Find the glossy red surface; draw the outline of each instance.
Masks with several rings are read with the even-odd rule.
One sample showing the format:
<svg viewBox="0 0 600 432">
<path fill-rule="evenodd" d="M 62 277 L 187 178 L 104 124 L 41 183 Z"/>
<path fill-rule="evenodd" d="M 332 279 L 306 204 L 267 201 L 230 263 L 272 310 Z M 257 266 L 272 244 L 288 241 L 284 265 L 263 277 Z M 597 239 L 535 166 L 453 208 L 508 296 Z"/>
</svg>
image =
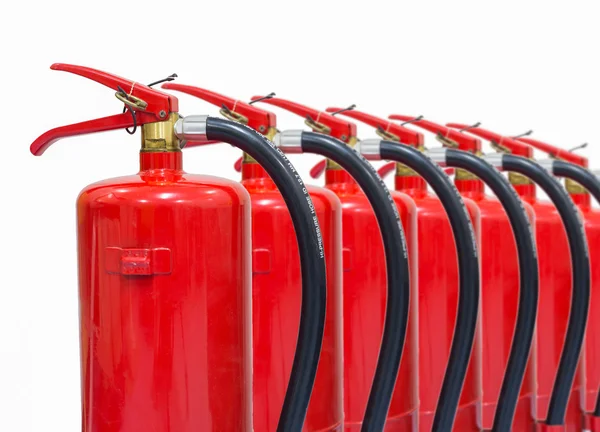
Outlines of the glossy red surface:
<svg viewBox="0 0 600 432">
<path fill-rule="evenodd" d="M 344 312 L 344 431 L 356 431 L 360 429 L 376 367 L 385 317 L 387 287 L 383 244 L 374 213 L 365 195 L 345 171 L 339 169 L 326 171 L 326 187 L 334 192 L 342 201 L 344 272 L 343 298 Z M 393 193 L 406 235 L 411 271 L 411 307 L 406 341 L 395 389 L 388 414 L 385 431 L 415 431 L 418 423 L 418 314 L 417 277 L 416 210 L 413 201 L 404 194 Z"/>
<path fill-rule="evenodd" d="M 141 153 L 141 171 L 136 175 L 103 181 L 86 187 L 78 197 L 78 222 L 82 387 L 82 430 L 86 432 L 139 432 L 252 431 L 252 401 L 250 223 L 250 202 L 247 192 L 237 183 L 214 177 L 191 175 L 182 171 L 181 153 Z"/>
<path fill-rule="evenodd" d="M 594 432 L 600 432 L 600 417 L 596 417 L 589 414 L 586 418 L 586 427 L 585 431 Z"/>
<path fill-rule="evenodd" d="M 243 163 L 242 168 L 242 183 L 250 195 L 252 204 L 253 276 L 253 292 L 254 430 L 267 432 L 276 430 L 293 362 L 300 316 L 301 294 L 301 274 L 297 242 L 290 214 L 281 195 L 262 167 L 256 163 Z M 321 354 L 314 387 L 303 430 L 314 432 L 341 430 L 344 418 L 343 405 L 342 273 L 341 204 L 336 195 L 326 189 L 308 186 L 308 189 L 320 224 L 325 252 L 327 271 L 327 304 L 325 330 Z"/>
<path fill-rule="evenodd" d="M 483 429 L 491 430 L 513 339 L 519 301 L 520 283 L 517 251 L 512 228 L 501 203 L 495 197 L 485 196 L 483 183 L 477 179 L 456 179 L 455 184 L 461 195 L 474 201 L 479 208 L 481 219 L 481 239 L 480 252 L 481 268 L 483 351 L 482 358 L 483 388 Z M 532 430 L 535 423 L 535 405 L 536 383 L 535 366 L 537 347 L 533 345 L 530 358 L 523 381 L 512 427 L 514 431 Z M 535 214 L 531 205 L 525 204 L 525 208 L 531 221 L 535 224 Z"/>
<path fill-rule="evenodd" d="M 579 194 L 571 194 L 571 198 L 579 208 L 583 217 L 590 255 L 591 268 L 591 288 L 590 311 L 586 333 L 585 346 L 586 389 L 585 408 L 587 412 L 593 412 L 598 396 L 598 389 L 600 381 L 600 211 L 592 207 L 589 192 Z"/>
<path fill-rule="evenodd" d="M 561 218 L 553 204 L 536 199 L 536 185 L 515 185 L 518 194 L 533 207 L 536 217 L 536 239 L 538 248 L 539 276 L 540 285 L 537 330 L 538 351 L 537 370 L 538 383 L 537 412 L 537 420 L 544 420 L 547 415 L 548 406 L 563 346 L 570 310 L 572 283 L 569 246 Z M 568 404 L 564 430 L 570 432 L 581 431 L 583 418 L 582 408 L 584 400 L 585 379 L 584 348 Z"/>
<path fill-rule="evenodd" d="M 418 224 L 419 290 L 419 391 L 420 402 L 419 431 L 426 432 L 431 431 L 436 407 L 451 347 L 458 302 L 458 267 L 454 239 L 446 213 L 438 198 L 428 192 L 424 180 L 416 176 L 396 176 L 395 180 L 396 190 L 409 195 L 416 203 Z M 481 318 L 471 358 L 454 424 L 454 430 L 462 432 L 473 431 L 479 432 L 481 428 L 482 390 L 482 357 Z M 464 199 L 479 242 L 481 229 L 479 208 L 472 200 Z"/>
</svg>

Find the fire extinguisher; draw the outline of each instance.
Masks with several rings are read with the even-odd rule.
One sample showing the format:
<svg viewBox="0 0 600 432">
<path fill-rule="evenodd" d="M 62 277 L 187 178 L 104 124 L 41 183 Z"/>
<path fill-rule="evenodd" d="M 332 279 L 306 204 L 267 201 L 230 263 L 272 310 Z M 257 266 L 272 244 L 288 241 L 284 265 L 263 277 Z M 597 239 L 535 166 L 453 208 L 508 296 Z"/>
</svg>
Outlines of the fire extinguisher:
<svg viewBox="0 0 600 432">
<path fill-rule="evenodd" d="M 535 345 L 532 350 L 525 377 L 520 376 L 520 370 L 515 374 L 516 379 L 507 379 L 507 364 L 516 364 L 509 353 L 528 352 L 531 342 L 529 334 L 525 335 L 522 326 L 517 325 L 517 309 L 522 306 L 523 300 L 520 296 L 519 281 L 520 274 L 516 248 L 519 238 L 513 239 L 511 224 L 501 202 L 496 198 L 485 194 L 484 183 L 481 178 L 468 170 L 458 168 L 455 178 L 455 184 L 462 196 L 471 199 L 478 205 L 481 216 L 481 238 L 482 314 L 483 353 L 482 357 L 483 389 L 483 429 L 490 429 L 501 420 L 495 422 L 497 405 L 500 401 L 501 387 L 505 391 L 511 388 L 521 388 L 512 425 L 514 430 L 527 430 L 533 427 L 535 419 L 530 408 L 535 405 L 536 385 L 535 367 L 536 355 Z M 390 115 L 389 119 L 409 122 L 433 133 L 443 146 L 468 152 L 477 156 L 482 156 L 481 141 L 477 138 L 419 117 L 403 115 Z M 522 203 L 535 228 L 535 215 L 532 207 L 526 203 Z M 519 318 L 526 320 L 536 319 L 535 314 Z M 514 382 L 523 380 L 523 386 Z M 507 418 L 500 413 L 498 419 Z M 537 272 L 537 263 L 534 271 Z"/>
<path fill-rule="evenodd" d="M 340 198 L 342 205 L 344 272 L 344 430 L 380 431 L 385 422 L 386 431 L 413 431 L 417 426 L 418 401 L 417 318 L 415 220 L 414 204 L 407 197 L 393 194 L 390 199 L 394 203 L 406 235 L 410 270 L 410 310 L 403 311 L 410 315 L 407 324 L 402 315 L 391 312 L 391 308 L 398 309 L 399 300 L 408 301 L 408 288 L 400 298 L 397 289 L 389 284 L 400 276 L 395 272 L 402 271 L 397 260 L 405 259 L 406 250 L 396 248 L 394 252 L 388 244 L 392 239 L 380 235 L 377 226 L 381 211 L 375 205 L 378 199 L 388 200 L 388 192 L 368 163 L 362 162 L 350 147 L 337 144 L 329 159 L 328 175 L 332 181 L 326 186 Z M 356 141 L 356 128 L 353 124 L 295 103 L 278 98 L 254 98 L 290 110 L 306 118 L 306 122 L 313 130 L 330 134 L 347 144 L 354 145 Z M 286 132 L 283 142 L 276 136 L 284 150 L 322 154 L 327 146 L 320 147 L 319 143 L 307 144 L 303 141 L 307 135 L 318 140 L 320 134 L 306 135 L 299 132 L 292 139 L 293 132 Z M 406 333 L 406 341 L 399 369 L 398 336 Z M 352 164 L 351 168 L 342 169 L 346 164 Z M 388 287 L 386 296 L 386 272 Z"/>
<path fill-rule="evenodd" d="M 249 198 L 242 185 L 222 179 L 186 174 L 182 168 L 181 144 L 187 139 L 224 141 L 243 149 L 263 165 L 286 199 L 297 235 L 302 273 L 302 311 L 296 355 L 278 430 L 301 431 L 316 372 L 323 333 L 326 297 L 324 254 L 311 201 L 288 161 L 268 140 L 233 122 L 204 116 L 179 117 L 177 98 L 130 80 L 86 67 L 54 63 L 52 69 L 75 73 L 113 89 L 117 98 L 125 105 L 124 113 L 52 129 L 33 141 L 30 152 L 40 156 L 53 142 L 66 137 L 125 128 L 142 127 L 140 171 L 137 175 L 99 182 L 84 188 L 78 199 L 78 229 L 83 431 L 124 432 L 157 429 L 175 432 L 204 430 L 251 431 L 252 401 Z"/>
<path fill-rule="evenodd" d="M 540 166 L 531 160 L 533 152 L 531 148 L 512 138 L 500 135 L 481 128 L 451 122 L 447 126 L 463 130 L 490 141 L 499 154 L 487 157 L 496 166 L 509 172 L 509 179 L 523 200 L 532 205 L 536 214 L 536 233 L 540 270 L 540 297 L 537 332 L 538 342 L 538 396 L 537 418 L 546 420 L 541 429 L 552 430 L 581 431 L 583 427 L 582 403 L 585 399 L 585 376 L 583 342 L 589 306 L 590 270 L 586 240 L 579 214 L 564 188 Z M 535 195 L 536 183 L 546 192 L 553 204 L 537 200 Z"/>
<path fill-rule="evenodd" d="M 600 255 L 598 248 L 600 244 L 600 211 L 592 208 L 590 192 L 598 202 L 600 198 L 598 179 L 588 169 L 589 162 L 587 158 L 532 138 L 521 137 L 518 140 L 550 155 L 554 160 L 539 162 L 544 166 L 554 175 L 565 178 L 565 186 L 572 200 L 578 207 L 584 221 L 590 256 L 591 268 L 591 289 L 590 310 L 586 332 L 585 347 L 586 395 L 585 397 L 586 428 L 596 432 L 600 432 L 600 407 L 598 393 L 600 382 Z"/>
<path fill-rule="evenodd" d="M 282 196 L 264 168 L 245 152 L 242 167 L 242 183 L 250 195 L 252 207 L 253 290 L 253 424 L 256 431 L 271 431 L 275 430 L 292 364 L 300 304 L 300 270 L 293 226 Z M 303 430 L 321 432 L 339 430 L 343 424 L 342 276 L 341 203 L 334 193 L 323 188 L 307 186 L 320 224 L 327 269 L 327 309 L 322 351 L 314 387 Z M 163 88 L 182 92 L 200 98 L 220 107 L 220 113 L 228 119 L 244 124 L 270 139 L 277 133 L 275 114 L 252 105 L 199 87 L 172 83 L 166 83 Z M 204 143 L 187 141 L 186 148 Z"/>
<path fill-rule="evenodd" d="M 396 162 L 396 191 L 407 194 L 415 201 L 417 208 L 418 229 L 419 275 L 419 396 L 420 400 L 419 431 L 431 432 L 436 408 L 438 404 L 453 340 L 451 330 L 457 326 L 456 311 L 459 306 L 459 291 L 457 257 L 454 247 L 455 243 L 451 227 L 440 199 L 427 191 L 427 182 L 411 168 L 403 164 Z M 476 432 L 480 430 L 479 426 L 481 415 L 481 333 L 479 323 L 471 357 L 454 422 L 455 430 Z M 399 141 L 423 151 L 423 135 L 394 123 L 353 109 L 344 111 L 344 115 L 374 126 L 381 137 L 388 140 Z M 479 231 L 479 210 L 473 201 L 464 199 L 477 235 Z M 337 108 L 329 108 L 329 112 L 342 112 Z M 313 174 L 318 175 L 318 167 L 314 167 Z"/>
</svg>

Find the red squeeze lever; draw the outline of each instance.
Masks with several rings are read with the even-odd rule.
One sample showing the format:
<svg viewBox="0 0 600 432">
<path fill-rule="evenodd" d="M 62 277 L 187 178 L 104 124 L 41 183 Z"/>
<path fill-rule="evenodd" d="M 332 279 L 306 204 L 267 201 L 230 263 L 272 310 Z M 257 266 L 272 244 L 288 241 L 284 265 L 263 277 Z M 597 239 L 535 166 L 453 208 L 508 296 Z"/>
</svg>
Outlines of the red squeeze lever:
<svg viewBox="0 0 600 432">
<path fill-rule="evenodd" d="M 470 125 L 458 123 L 447 123 L 447 127 L 461 130 L 465 130 L 469 132 L 493 143 L 496 148 L 500 150 L 504 149 L 514 155 L 529 158 L 533 158 L 533 149 L 529 146 L 522 143 L 515 139 L 495 133 L 479 127 L 471 127 Z"/>
<path fill-rule="evenodd" d="M 248 126 L 262 134 L 266 134 L 270 128 L 276 128 L 276 114 L 257 108 L 243 101 L 237 100 L 206 89 L 193 86 L 171 83 L 166 83 L 162 85 L 162 89 L 175 90 L 197 97 L 222 108 L 222 114 Z M 194 142 L 193 145 L 198 145 Z"/>
<path fill-rule="evenodd" d="M 446 126 L 440 125 L 425 119 L 418 119 L 413 116 L 395 114 L 391 114 L 388 118 L 394 120 L 409 122 L 435 134 L 444 142 L 444 140 L 449 140 L 455 142 L 460 150 L 467 151 L 475 154 L 481 151 L 481 141 L 477 138 L 468 135 Z"/>
<path fill-rule="evenodd" d="M 356 137 L 356 125 L 352 123 L 336 117 L 326 112 L 319 111 L 297 103 L 283 99 L 274 97 L 270 98 L 265 98 L 262 96 L 253 96 L 252 100 L 277 106 L 307 119 L 306 124 L 316 132 L 327 134 L 346 143 L 351 139 Z"/>
<path fill-rule="evenodd" d="M 311 168 L 310 172 L 310 176 L 314 179 L 316 179 L 320 177 L 324 172 L 326 168 L 327 162 L 324 158 Z"/>
<path fill-rule="evenodd" d="M 392 122 L 364 112 L 353 109 L 345 109 L 337 107 L 329 107 L 326 111 L 330 113 L 339 113 L 343 115 L 362 122 L 376 128 L 381 136 L 388 140 L 398 141 L 404 144 L 417 147 L 423 145 L 424 139 L 422 134 Z"/>
<path fill-rule="evenodd" d="M 237 172 L 241 172 L 242 170 L 242 168 L 243 158 L 241 157 L 236 160 L 234 164 L 234 170 Z"/>
<path fill-rule="evenodd" d="M 573 153 L 567 150 L 559 148 L 538 140 L 525 137 L 520 137 L 516 139 L 521 142 L 531 146 L 548 154 L 552 156 L 563 160 L 583 167 L 588 168 L 589 164 L 588 159 L 582 156 Z"/>
<path fill-rule="evenodd" d="M 60 139 L 80 135 L 132 127 L 167 119 L 170 113 L 178 111 L 178 99 L 173 96 L 151 88 L 147 86 L 109 73 L 86 67 L 74 65 L 56 63 L 51 66 L 52 70 L 64 71 L 79 75 L 104 85 L 116 91 L 118 98 L 126 104 L 129 112 L 55 128 L 44 133 L 33 142 L 30 147 L 31 153 L 37 156 L 41 155 L 52 144 Z"/>
</svg>

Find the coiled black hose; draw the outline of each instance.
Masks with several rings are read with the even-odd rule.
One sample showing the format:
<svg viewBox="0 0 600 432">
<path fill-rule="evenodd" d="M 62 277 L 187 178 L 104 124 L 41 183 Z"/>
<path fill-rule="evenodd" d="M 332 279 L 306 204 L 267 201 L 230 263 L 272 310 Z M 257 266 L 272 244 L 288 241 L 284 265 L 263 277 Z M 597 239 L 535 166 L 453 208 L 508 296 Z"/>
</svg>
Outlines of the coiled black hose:
<svg viewBox="0 0 600 432">
<path fill-rule="evenodd" d="M 403 163 L 418 173 L 433 189 L 442 203 L 448 215 L 453 232 L 457 251 L 460 278 L 458 308 L 453 339 L 448 362 L 433 422 L 433 432 L 451 432 L 471 354 L 476 331 L 478 316 L 480 287 L 478 254 L 474 231 L 462 198 L 449 178 L 444 174 L 443 170 L 428 157 L 414 148 L 387 141 L 379 141 L 379 153 L 381 158 Z"/>
<path fill-rule="evenodd" d="M 563 222 L 569 243 L 573 280 L 573 285 L 570 315 L 562 353 L 549 404 L 548 415 L 546 421 L 548 425 L 564 425 L 564 418 L 571 389 L 579 359 L 584 338 L 589 307 L 590 293 L 590 270 L 589 257 L 585 233 L 577 209 L 561 184 L 553 177 L 539 164 L 528 159 L 512 155 L 504 154 L 502 158 L 502 168 L 508 171 L 516 172 L 524 175 L 540 186 L 546 193 L 555 206 L 560 215 Z"/>
<path fill-rule="evenodd" d="M 409 314 L 410 296 L 410 287 L 409 268 L 407 248 L 399 215 L 395 203 L 383 181 L 377 174 L 375 169 L 358 153 L 341 141 L 330 136 L 312 132 L 300 132 L 299 143 L 303 152 L 319 154 L 335 161 L 351 175 L 363 190 L 373 209 L 378 222 L 384 245 L 388 288 L 385 321 L 379 356 L 361 430 L 365 432 L 378 432 L 384 429 L 386 419 L 398 372 L 405 340 Z M 280 137 L 280 144 L 286 148 L 285 131 Z M 295 136 L 290 140 L 295 143 Z"/>
<path fill-rule="evenodd" d="M 575 181 L 585 187 L 598 203 L 600 203 L 600 180 L 592 172 L 580 166 L 560 160 L 552 160 L 552 171 L 554 175 L 561 177 L 565 177 Z M 600 394 L 599 392 L 593 414 L 596 417 L 600 417 Z"/>
<path fill-rule="evenodd" d="M 277 429 L 280 432 L 301 432 L 313 387 L 321 349 L 324 328 L 326 301 L 326 274 L 323 247 L 320 230 L 312 202 L 301 179 L 285 155 L 263 136 L 251 129 L 238 123 L 218 118 L 208 117 L 206 121 L 206 139 L 222 141 L 234 145 L 250 155 L 265 169 L 278 188 L 289 210 L 295 230 L 300 256 L 302 280 L 302 302 L 298 337 L 293 365 Z"/>
<path fill-rule="evenodd" d="M 512 227 L 518 253 L 520 285 L 518 311 L 510 353 L 498 401 L 492 431 L 497 432 L 511 432 L 513 419 L 535 332 L 538 300 L 539 279 L 537 254 L 534 235 L 528 217 L 521 200 L 507 179 L 489 163 L 483 159 L 467 152 L 449 149 L 441 149 L 445 154 L 445 161 L 447 166 L 464 169 L 474 174 L 491 188 L 503 206 Z"/>
</svg>

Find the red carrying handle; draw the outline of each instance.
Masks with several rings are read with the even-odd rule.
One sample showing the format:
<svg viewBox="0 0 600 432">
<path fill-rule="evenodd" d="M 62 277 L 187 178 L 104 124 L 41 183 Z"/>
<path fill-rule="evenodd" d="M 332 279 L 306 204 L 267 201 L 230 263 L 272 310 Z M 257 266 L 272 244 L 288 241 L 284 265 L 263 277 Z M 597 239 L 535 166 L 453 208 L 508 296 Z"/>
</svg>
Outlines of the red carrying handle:
<svg viewBox="0 0 600 432">
<path fill-rule="evenodd" d="M 49 130 L 37 138 L 30 146 L 31 153 L 37 156 L 43 154 L 45 150 L 58 140 L 69 137 L 132 127 L 167 119 L 170 113 L 178 111 L 178 98 L 147 86 L 103 71 L 81 66 L 66 64 L 56 63 L 51 66 L 52 70 L 64 71 L 79 75 L 104 85 L 116 91 L 126 103 L 130 112 L 115 115 L 59 127 Z"/>
<path fill-rule="evenodd" d="M 472 127 L 466 124 L 458 123 L 449 123 L 445 125 L 448 127 L 467 131 L 486 140 L 494 142 L 496 146 L 505 147 L 511 154 L 528 158 L 533 158 L 533 149 L 529 146 L 522 143 L 510 137 L 506 136 L 478 127 Z"/>
<path fill-rule="evenodd" d="M 326 159 L 319 161 L 316 165 L 311 168 L 310 172 L 310 176 L 314 179 L 316 179 L 320 177 L 324 172 L 326 168 L 327 163 Z"/>
<path fill-rule="evenodd" d="M 343 120 L 328 113 L 314 109 L 298 103 L 275 97 L 253 96 L 252 101 L 274 105 L 305 118 L 310 118 L 311 121 L 328 129 L 328 134 L 347 143 L 351 138 L 356 137 L 356 124 Z M 316 128 L 312 128 L 316 132 L 325 132 Z"/>
<path fill-rule="evenodd" d="M 325 110 L 330 113 L 338 113 L 371 126 L 384 133 L 392 140 L 399 141 L 404 144 L 417 147 L 423 145 L 424 142 L 423 135 L 415 131 L 392 122 L 364 112 L 353 109 L 347 109 L 336 107 L 330 107 Z"/>
<path fill-rule="evenodd" d="M 239 159 L 238 158 L 234 164 L 234 170 L 239 173 L 242 169 L 242 165 L 243 159 L 241 156 Z"/>
<path fill-rule="evenodd" d="M 553 157 L 559 158 L 566 161 L 583 167 L 588 168 L 589 162 L 587 158 L 573 153 L 567 150 L 563 149 L 557 147 L 538 140 L 525 137 L 521 137 L 516 140 L 549 154 Z"/>
</svg>

